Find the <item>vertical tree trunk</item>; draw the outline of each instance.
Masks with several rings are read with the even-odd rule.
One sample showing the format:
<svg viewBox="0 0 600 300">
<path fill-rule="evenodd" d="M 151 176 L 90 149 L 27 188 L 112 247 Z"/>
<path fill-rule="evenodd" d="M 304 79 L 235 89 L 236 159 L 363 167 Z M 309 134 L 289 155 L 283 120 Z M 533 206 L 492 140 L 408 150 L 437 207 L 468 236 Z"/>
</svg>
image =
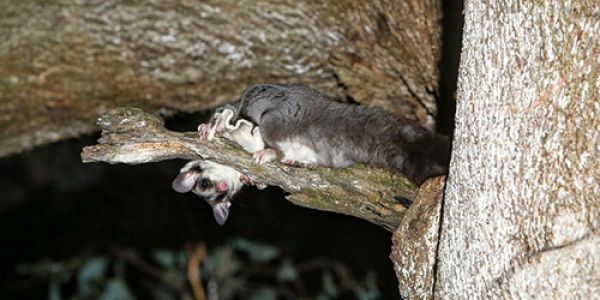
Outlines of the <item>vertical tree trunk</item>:
<svg viewBox="0 0 600 300">
<path fill-rule="evenodd" d="M 450 173 L 445 195 L 436 287 L 437 298 L 490 298 L 591 299 L 600 295 L 600 204 L 598 200 L 600 193 L 600 153 L 599 40 L 599 7 L 597 1 L 501 1 L 466 1 L 464 36 L 458 87 L 457 120 Z"/>
</svg>

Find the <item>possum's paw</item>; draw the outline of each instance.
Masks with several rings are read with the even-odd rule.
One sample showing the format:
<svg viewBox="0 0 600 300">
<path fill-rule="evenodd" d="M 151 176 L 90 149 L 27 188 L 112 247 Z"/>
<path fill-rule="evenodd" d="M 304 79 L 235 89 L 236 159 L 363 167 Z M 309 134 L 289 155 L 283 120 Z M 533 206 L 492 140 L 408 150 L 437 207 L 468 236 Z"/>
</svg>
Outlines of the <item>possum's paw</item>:
<svg viewBox="0 0 600 300">
<path fill-rule="evenodd" d="M 211 123 L 203 123 L 198 126 L 198 130 L 199 138 L 201 142 L 206 142 L 210 141 L 215 137 L 216 133 L 216 131 Z"/>
<path fill-rule="evenodd" d="M 284 164 L 291 167 L 299 168 L 314 169 L 318 167 L 318 165 L 311 163 L 293 160 L 291 159 L 285 159 L 281 161 Z"/>
<path fill-rule="evenodd" d="M 267 185 L 263 183 L 259 183 L 254 180 L 248 176 L 243 174 L 240 176 L 240 180 L 243 184 L 257 187 L 260 190 L 266 189 Z"/>
<path fill-rule="evenodd" d="M 199 138 L 201 142 L 206 142 L 211 141 L 215 138 L 218 133 L 222 132 L 224 127 L 220 127 L 218 126 L 222 123 L 217 115 L 214 115 L 208 123 L 203 123 L 198 126 L 198 130 Z"/>
<path fill-rule="evenodd" d="M 201 142 L 207 142 L 212 140 L 219 134 L 230 128 L 231 126 L 230 122 L 234 115 L 234 112 L 230 109 L 224 109 L 219 112 L 214 114 L 211 118 L 208 123 L 199 124 L 198 129 L 199 137 Z"/>
<path fill-rule="evenodd" d="M 259 164 L 261 165 L 274 160 L 276 159 L 277 155 L 274 149 L 270 149 L 269 148 L 265 149 L 254 152 L 253 156 L 255 163 Z"/>
</svg>

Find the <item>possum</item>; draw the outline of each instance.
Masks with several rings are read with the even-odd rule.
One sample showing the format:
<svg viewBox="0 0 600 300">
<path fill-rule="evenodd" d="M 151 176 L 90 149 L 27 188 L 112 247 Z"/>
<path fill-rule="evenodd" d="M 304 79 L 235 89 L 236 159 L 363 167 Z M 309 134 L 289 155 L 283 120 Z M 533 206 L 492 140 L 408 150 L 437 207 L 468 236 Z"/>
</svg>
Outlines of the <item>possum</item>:
<svg viewBox="0 0 600 300">
<path fill-rule="evenodd" d="M 238 102 L 221 108 L 207 123 L 199 125 L 198 129 L 201 141 L 207 142 L 220 135 L 236 142 L 247 151 L 252 153 L 256 163 L 262 164 L 275 160 L 288 164 L 298 163 L 333 168 L 345 168 L 357 163 L 364 163 L 374 167 L 391 169 L 404 174 L 419 186 L 427 178 L 447 173 L 450 155 L 450 141 L 448 137 L 431 132 L 426 129 L 381 109 L 331 101 L 314 89 L 300 85 L 255 84 L 247 89 Z M 219 181 L 213 178 L 229 176 L 228 187 L 235 187 L 235 178 L 248 177 L 232 169 L 234 173 L 228 170 L 226 165 L 220 168 L 213 167 L 200 171 L 189 169 L 195 174 L 190 177 L 190 183 L 195 182 L 196 188 L 175 190 L 180 191 L 192 191 L 201 197 L 216 198 L 220 195 L 229 195 L 234 189 L 218 192 Z M 218 206 L 214 204 L 213 209 L 218 222 L 227 218 L 230 203 Z M 214 187 L 208 194 L 199 190 L 198 183 L 201 178 L 211 178 L 209 184 Z M 223 174 L 206 174 L 217 171 Z"/>
</svg>

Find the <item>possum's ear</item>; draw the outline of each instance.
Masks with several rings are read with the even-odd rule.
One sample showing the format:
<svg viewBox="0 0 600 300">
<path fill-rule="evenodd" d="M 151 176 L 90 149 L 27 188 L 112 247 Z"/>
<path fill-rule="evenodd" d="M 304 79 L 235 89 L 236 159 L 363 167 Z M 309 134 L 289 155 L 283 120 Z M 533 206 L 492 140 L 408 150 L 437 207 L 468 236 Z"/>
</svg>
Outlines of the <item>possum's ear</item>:
<svg viewBox="0 0 600 300">
<path fill-rule="evenodd" d="M 189 192 L 194 186 L 199 175 L 198 171 L 192 170 L 188 170 L 190 171 L 181 172 L 175 179 L 172 183 L 172 187 L 176 192 L 183 193 Z"/>
<path fill-rule="evenodd" d="M 213 204 L 212 205 L 213 213 L 216 220 L 219 225 L 224 225 L 228 217 L 229 212 L 229 208 L 232 204 L 230 202 L 224 201 L 225 202 L 221 202 Z"/>
</svg>

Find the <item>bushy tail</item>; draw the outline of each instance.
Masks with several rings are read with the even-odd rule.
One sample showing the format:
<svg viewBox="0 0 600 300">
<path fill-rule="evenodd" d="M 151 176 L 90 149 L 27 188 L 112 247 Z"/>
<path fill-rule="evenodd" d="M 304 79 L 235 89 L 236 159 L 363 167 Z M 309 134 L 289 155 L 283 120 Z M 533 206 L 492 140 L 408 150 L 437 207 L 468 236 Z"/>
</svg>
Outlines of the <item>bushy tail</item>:
<svg viewBox="0 0 600 300">
<path fill-rule="evenodd" d="M 428 178 L 441 175 L 446 175 L 448 171 L 451 149 L 449 137 L 436 134 L 427 134 L 417 141 L 406 147 L 406 152 L 395 160 L 396 168 L 400 170 L 410 179 L 418 185 L 420 185 Z"/>
</svg>

